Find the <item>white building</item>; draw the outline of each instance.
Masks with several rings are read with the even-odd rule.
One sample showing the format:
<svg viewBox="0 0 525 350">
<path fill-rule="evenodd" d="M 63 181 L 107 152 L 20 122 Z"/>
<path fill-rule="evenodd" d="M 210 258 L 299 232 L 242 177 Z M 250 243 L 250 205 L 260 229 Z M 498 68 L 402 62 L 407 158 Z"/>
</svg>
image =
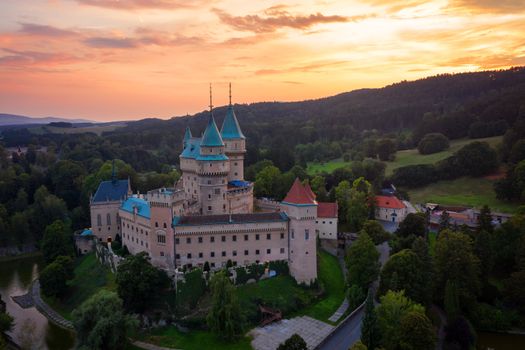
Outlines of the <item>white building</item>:
<svg viewBox="0 0 525 350">
<path fill-rule="evenodd" d="M 376 196 L 376 202 L 375 219 L 384 221 L 388 221 L 396 223 L 403 221 L 407 214 L 407 209 L 406 205 L 395 196 Z"/>
</svg>

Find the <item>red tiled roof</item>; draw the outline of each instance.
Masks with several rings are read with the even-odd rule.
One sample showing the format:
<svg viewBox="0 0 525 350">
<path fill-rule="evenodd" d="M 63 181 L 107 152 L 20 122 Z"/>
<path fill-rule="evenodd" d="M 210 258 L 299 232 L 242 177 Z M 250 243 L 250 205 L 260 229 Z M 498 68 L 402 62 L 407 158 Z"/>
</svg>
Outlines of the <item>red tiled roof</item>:
<svg viewBox="0 0 525 350">
<path fill-rule="evenodd" d="M 308 194 L 312 199 L 313 200 L 315 201 L 316 197 L 316 195 L 312 190 L 309 184 L 307 182 L 305 186 L 304 184 L 304 186 Z"/>
<path fill-rule="evenodd" d="M 321 202 L 318 203 L 317 216 L 320 218 L 337 218 L 338 216 L 338 207 L 337 203 Z"/>
<path fill-rule="evenodd" d="M 396 197 L 394 196 L 376 196 L 376 203 L 378 207 L 382 208 L 397 209 L 401 209 L 405 208 L 405 204 Z"/>
<path fill-rule="evenodd" d="M 301 182 L 297 177 L 291 188 L 283 201 L 288 203 L 297 204 L 316 204 L 315 199 L 311 197 L 311 195 L 305 186 Z"/>
</svg>

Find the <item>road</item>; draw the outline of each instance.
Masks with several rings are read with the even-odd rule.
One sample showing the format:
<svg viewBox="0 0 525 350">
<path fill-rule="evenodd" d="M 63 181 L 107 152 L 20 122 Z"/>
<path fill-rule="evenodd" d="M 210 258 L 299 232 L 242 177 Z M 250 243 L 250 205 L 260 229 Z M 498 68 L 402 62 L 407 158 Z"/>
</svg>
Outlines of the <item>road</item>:
<svg viewBox="0 0 525 350">
<path fill-rule="evenodd" d="M 360 340 L 361 332 L 361 323 L 364 316 L 364 307 L 354 314 L 342 325 L 318 348 L 320 350 L 347 350 L 355 343 Z M 388 242 L 385 242 L 377 247 L 380 254 L 379 260 L 382 268 L 389 258 L 390 250 Z M 376 285 L 374 289 L 375 291 L 377 288 L 378 281 L 374 282 Z"/>
</svg>

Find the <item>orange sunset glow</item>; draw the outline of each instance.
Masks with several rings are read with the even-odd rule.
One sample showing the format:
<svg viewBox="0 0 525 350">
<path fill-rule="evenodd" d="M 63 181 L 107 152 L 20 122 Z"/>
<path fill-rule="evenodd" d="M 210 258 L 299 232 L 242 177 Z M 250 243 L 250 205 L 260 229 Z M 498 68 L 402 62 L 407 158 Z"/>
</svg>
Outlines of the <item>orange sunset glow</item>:
<svg viewBox="0 0 525 350">
<path fill-rule="evenodd" d="M 504 68 L 525 64 L 525 2 L 521 0 L 310 0 L 306 1 L 166 0 L 18 0 L 0 2 L 0 112 L 36 116 L 57 116 L 71 118 L 85 118 L 98 121 L 138 119 L 148 117 L 166 118 L 206 110 L 209 82 L 214 84 L 214 105 L 226 104 L 228 100 L 227 82 L 233 82 L 233 102 L 286 101 L 317 98 L 365 87 L 380 87 L 397 81 L 414 79 L 442 73 Z"/>
</svg>

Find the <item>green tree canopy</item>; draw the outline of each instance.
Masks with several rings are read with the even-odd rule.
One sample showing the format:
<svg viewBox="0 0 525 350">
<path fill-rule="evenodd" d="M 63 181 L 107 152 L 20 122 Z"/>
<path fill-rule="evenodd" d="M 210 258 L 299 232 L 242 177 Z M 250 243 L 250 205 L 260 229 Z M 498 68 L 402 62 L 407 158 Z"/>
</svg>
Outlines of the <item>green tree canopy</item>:
<svg viewBox="0 0 525 350">
<path fill-rule="evenodd" d="M 212 331 L 222 338 L 230 340 L 236 338 L 242 334 L 244 319 L 236 295 L 235 288 L 227 277 L 223 272 L 215 273 L 210 282 L 211 287 L 212 307 L 206 318 L 208 325 Z"/>
<path fill-rule="evenodd" d="M 150 262 L 150 258 L 144 251 L 135 255 L 128 255 L 119 265 L 117 269 L 116 279 L 118 296 L 122 299 L 125 308 L 130 311 L 139 312 L 144 311 L 148 304 L 150 304 L 152 299 L 159 295 L 159 291 L 167 288 L 170 284 L 169 278 L 164 271 L 153 266 Z"/>
<path fill-rule="evenodd" d="M 364 222 L 361 232 L 366 232 L 373 241 L 375 245 L 378 245 L 389 239 L 390 235 L 377 220 L 368 220 Z"/>
<path fill-rule="evenodd" d="M 439 152 L 449 148 L 450 144 L 449 143 L 449 139 L 444 135 L 440 133 L 431 133 L 427 134 L 422 138 L 417 147 L 420 154 L 430 154 Z"/>
<path fill-rule="evenodd" d="M 307 344 L 303 338 L 297 334 L 293 334 L 292 336 L 278 346 L 277 350 L 307 350 Z"/>
<path fill-rule="evenodd" d="M 399 348 L 405 350 L 434 350 L 436 346 L 436 331 L 428 317 L 424 314 L 419 312 L 412 311 L 407 313 L 401 318 L 400 327 Z"/>
<path fill-rule="evenodd" d="M 369 289 L 365 307 L 364 315 L 362 323 L 361 334 L 361 341 L 365 346 L 366 348 L 375 349 L 381 342 L 381 331 L 379 327 L 378 319 L 374 303 L 373 296 L 371 289 Z"/>
<path fill-rule="evenodd" d="M 350 247 L 347 252 L 346 259 L 346 263 L 348 270 L 348 280 L 350 284 L 355 284 L 364 290 L 368 288 L 369 284 L 373 282 L 378 277 L 380 264 L 378 260 L 380 255 L 370 237 L 365 233 L 361 233 L 358 238 Z"/>
<path fill-rule="evenodd" d="M 49 263 L 55 260 L 59 256 L 72 256 L 74 253 L 71 229 L 67 224 L 60 220 L 56 220 L 51 224 L 46 227 L 41 244 L 41 248 L 45 261 Z"/>
<path fill-rule="evenodd" d="M 125 314 L 122 305 L 122 300 L 118 298 L 117 293 L 101 290 L 86 301 L 77 309 L 74 310 L 72 314 L 74 326 L 77 333 L 77 339 L 79 347 L 84 347 L 95 350 L 112 349 L 126 349 L 128 342 L 128 335 L 138 324 L 137 320 Z"/>
</svg>

